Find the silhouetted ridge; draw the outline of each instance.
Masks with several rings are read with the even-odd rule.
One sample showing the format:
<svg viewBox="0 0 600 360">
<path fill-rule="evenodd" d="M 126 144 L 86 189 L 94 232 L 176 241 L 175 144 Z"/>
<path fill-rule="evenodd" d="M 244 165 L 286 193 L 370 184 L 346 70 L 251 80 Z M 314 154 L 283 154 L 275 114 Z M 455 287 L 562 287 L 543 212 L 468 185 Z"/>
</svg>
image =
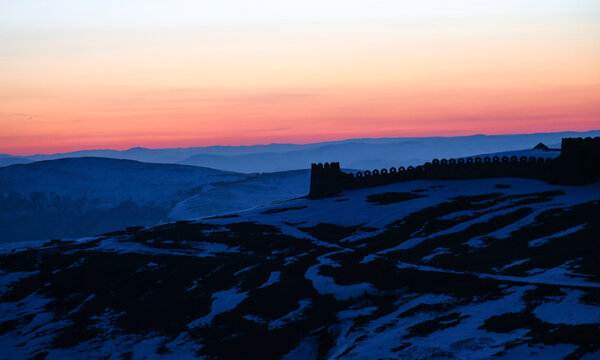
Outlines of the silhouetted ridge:
<svg viewBox="0 0 600 360">
<path fill-rule="evenodd" d="M 474 157 L 454 159 L 436 159 L 416 167 L 411 166 L 385 169 L 352 173 L 341 172 L 339 162 L 312 164 L 311 173 L 311 182 L 309 198 L 323 198 L 337 194 L 346 189 L 354 189 L 385 185 L 403 181 L 421 179 L 444 180 L 502 177 L 513 177 L 537 179 L 556 184 L 571 185 L 581 185 L 593 182 L 600 177 L 600 137 L 593 138 L 562 138 L 561 155 L 555 159 L 539 157 L 520 157 L 512 156 Z"/>
</svg>

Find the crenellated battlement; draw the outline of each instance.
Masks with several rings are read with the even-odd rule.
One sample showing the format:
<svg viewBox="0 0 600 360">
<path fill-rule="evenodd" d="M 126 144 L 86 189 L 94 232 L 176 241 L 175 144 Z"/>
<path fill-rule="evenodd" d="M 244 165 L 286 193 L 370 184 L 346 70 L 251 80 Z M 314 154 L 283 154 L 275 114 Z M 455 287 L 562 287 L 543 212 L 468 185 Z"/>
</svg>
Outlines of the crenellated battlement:
<svg viewBox="0 0 600 360">
<path fill-rule="evenodd" d="M 582 157 L 590 157 L 588 156 L 596 157 L 600 156 L 600 137 L 588 138 L 563 138 L 561 145 L 561 156 L 565 158 L 572 159 L 576 159 Z"/>
<path fill-rule="evenodd" d="M 309 197 L 314 198 L 322 198 L 334 195 L 342 191 L 344 182 L 343 179 L 349 175 L 342 172 L 340 168 L 340 164 L 336 161 L 331 163 L 324 163 L 312 164 L 311 169 L 311 181 Z"/>
<path fill-rule="evenodd" d="M 570 150 L 575 149 L 585 149 L 596 150 L 596 151 L 600 150 L 600 137 L 589 137 L 583 138 L 563 138 L 561 144 L 561 154 L 567 154 Z"/>
<path fill-rule="evenodd" d="M 574 185 L 593 182 L 600 177 L 600 137 L 588 138 L 563 138 L 561 145 L 561 154 L 559 160 L 560 173 L 556 173 L 556 181 L 563 184 Z"/>
<path fill-rule="evenodd" d="M 600 138 L 566 138 L 562 140 L 561 155 L 556 158 L 503 156 L 436 159 L 419 166 L 400 166 L 396 168 L 367 170 L 354 173 L 346 173 L 341 171 L 339 163 L 312 164 L 311 183 L 309 198 L 320 198 L 332 196 L 346 189 L 355 189 L 376 186 L 417 179 L 448 180 L 505 177 L 513 177 L 537 179 L 557 184 L 574 185 L 580 185 L 592 182 L 600 178 Z"/>
</svg>

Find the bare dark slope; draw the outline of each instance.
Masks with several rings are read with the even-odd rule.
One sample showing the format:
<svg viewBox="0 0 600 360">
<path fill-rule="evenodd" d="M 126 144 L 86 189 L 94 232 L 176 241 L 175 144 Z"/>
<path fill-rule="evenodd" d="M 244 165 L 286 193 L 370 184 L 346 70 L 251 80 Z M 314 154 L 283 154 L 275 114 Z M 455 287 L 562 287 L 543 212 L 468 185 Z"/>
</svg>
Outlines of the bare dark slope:
<svg viewBox="0 0 600 360">
<path fill-rule="evenodd" d="M 552 186 L 531 180 L 494 179 L 477 181 L 413 182 L 347 192 L 337 198 L 311 201 L 299 199 L 197 223 L 179 222 L 146 229 L 131 229 L 80 242 L 54 241 L 41 247 L 7 251 L 0 256 L 0 268 L 4 279 L 0 288 L 0 344 L 11 358 L 58 356 L 101 358 L 108 355 L 126 358 L 157 356 L 231 359 L 248 358 L 356 359 L 389 358 L 510 359 L 514 358 L 589 359 L 600 354 L 600 258 L 600 192 L 597 184 L 579 188 Z"/>
</svg>

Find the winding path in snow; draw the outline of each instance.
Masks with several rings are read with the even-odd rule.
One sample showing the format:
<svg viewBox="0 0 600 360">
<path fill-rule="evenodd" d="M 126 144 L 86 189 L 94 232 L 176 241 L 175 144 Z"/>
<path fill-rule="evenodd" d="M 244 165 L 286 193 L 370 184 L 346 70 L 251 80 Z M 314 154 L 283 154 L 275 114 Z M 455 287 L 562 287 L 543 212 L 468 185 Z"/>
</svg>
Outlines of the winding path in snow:
<svg viewBox="0 0 600 360">
<path fill-rule="evenodd" d="M 436 272 L 462 275 L 475 276 L 484 279 L 492 279 L 500 281 L 512 282 L 517 283 L 539 285 L 547 285 L 576 288 L 600 288 L 600 283 L 595 283 L 583 281 L 554 279 L 550 278 L 544 278 L 536 275 L 529 277 L 524 277 L 504 275 L 472 272 L 468 271 L 461 271 L 451 270 L 422 265 L 403 262 L 397 262 L 399 268 L 408 268 L 428 272 Z M 539 275 L 547 274 L 549 272 L 546 272 Z M 558 272 L 556 275 L 560 275 Z"/>
</svg>

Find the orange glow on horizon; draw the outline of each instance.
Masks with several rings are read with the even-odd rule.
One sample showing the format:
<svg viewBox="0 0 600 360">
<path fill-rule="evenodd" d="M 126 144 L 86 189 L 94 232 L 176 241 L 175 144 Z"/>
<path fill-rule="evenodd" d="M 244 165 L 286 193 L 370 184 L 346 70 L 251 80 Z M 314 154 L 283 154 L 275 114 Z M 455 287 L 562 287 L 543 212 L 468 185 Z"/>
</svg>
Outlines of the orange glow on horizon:
<svg viewBox="0 0 600 360">
<path fill-rule="evenodd" d="M 91 149 L 125 149 L 137 146 L 152 148 L 279 143 L 302 143 L 368 137 L 442 136 L 596 130 L 600 129 L 600 15 L 594 11 L 590 14 L 500 18 L 484 17 L 394 21 L 348 20 L 344 22 L 327 22 L 230 26 L 70 31 L 0 31 L 5 40 L 0 45 L 0 153 L 23 155 Z"/>
</svg>

